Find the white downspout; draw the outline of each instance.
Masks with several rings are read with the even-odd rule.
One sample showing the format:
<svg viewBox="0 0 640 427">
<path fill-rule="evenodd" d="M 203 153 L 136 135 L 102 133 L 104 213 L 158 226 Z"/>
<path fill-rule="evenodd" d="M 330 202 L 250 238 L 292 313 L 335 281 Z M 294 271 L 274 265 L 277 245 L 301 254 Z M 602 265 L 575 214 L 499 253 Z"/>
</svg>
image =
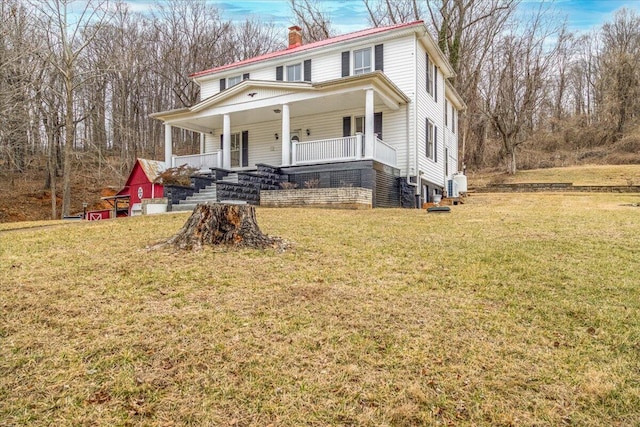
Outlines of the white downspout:
<svg viewBox="0 0 640 427">
<path fill-rule="evenodd" d="M 414 139 L 415 143 L 414 145 L 415 155 L 414 162 L 415 160 L 414 168 L 416 178 L 415 191 L 415 195 L 420 194 L 421 188 L 420 175 L 419 171 L 418 150 L 419 141 L 418 140 L 418 96 L 419 98 L 418 89 L 418 58 L 417 54 L 418 50 L 417 46 L 418 42 L 417 34 L 414 40 L 414 70 L 415 68 L 414 93 L 415 104 L 414 109 Z"/>
</svg>

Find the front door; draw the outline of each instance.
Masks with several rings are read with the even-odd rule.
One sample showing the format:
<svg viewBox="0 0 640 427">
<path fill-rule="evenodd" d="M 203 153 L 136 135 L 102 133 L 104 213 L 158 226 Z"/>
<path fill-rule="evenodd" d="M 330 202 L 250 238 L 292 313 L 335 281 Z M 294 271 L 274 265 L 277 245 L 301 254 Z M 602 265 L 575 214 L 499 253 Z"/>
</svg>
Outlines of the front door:
<svg viewBox="0 0 640 427">
<path fill-rule="evenodd" d="M 242 142 L 240 133 L 231 133 L 230 151 L 231 163 L 231 167 L 239 167 L 242 163 Z"/>
</svg>

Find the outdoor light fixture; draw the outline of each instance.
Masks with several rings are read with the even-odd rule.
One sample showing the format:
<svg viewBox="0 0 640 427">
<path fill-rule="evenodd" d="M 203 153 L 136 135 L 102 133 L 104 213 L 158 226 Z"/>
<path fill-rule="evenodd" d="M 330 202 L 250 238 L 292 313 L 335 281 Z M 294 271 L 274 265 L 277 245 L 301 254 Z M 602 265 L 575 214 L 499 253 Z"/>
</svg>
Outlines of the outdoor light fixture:
<svg viewBox="0 0 640 427">
<path fill-rule="evenodd" d="M 273 112 L 277 114 L 281 113 L 281 110 L 279 109 L 274 109 Z"/>
<path fill-rule="evenodd" d="M 306 135 L 309 136 L 310 136 L 310 129 L 306 129 Z"/>
<path fill-rule="evenodd" d="M 279 136 L 277 132 L 276 131 L 275 135 L 274 135 L 276 140 L 280 139 L 279 138 Z"/>
</svg>

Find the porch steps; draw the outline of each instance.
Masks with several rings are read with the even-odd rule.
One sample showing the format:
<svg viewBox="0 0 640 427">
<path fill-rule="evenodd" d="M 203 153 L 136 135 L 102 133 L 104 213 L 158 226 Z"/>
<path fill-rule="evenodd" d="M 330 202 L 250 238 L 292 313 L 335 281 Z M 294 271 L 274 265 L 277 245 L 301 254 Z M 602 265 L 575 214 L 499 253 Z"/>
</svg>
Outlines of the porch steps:
<svg viewBox="0 0 640 427">
<path fill-rule="evenodd" d="M 238 173 L 233 172 L 231 173 L 230 173 L 221 180 L 222 182 L 233 183 L 237 184 L 239 182 L 239 178 Z"/>
<path fill-rule="evenodd" d="M 179 203 L 172 206 L 172 211 L 190 211 L 194 209 L 198 204 L 211 203 L 217 203 L 217 188 L 216 184 L 211 184 L 198 192 L 192 195 L 187 197 L 185 200 L 181 200 Z"/>
<path fill-rule="evenodd" d="M 212 169 L 214 176 L 202 177 L 198 183 L 192 176 L 192 188 L 201 189 L 180 201 L 173 201 L 171 211 L 191 211 L 199 204 L 208 203 L 255 204 L 259 204 L 261 190 L 271 190 L 280 188 L 279 184 L 282 180 L 278 168 L 266 165 L 260 164 L 256 171 L 233 172 L 215 177 L 216 171 Z M 207 185 L 201 181 L 210 180 Z"/>
</svg>

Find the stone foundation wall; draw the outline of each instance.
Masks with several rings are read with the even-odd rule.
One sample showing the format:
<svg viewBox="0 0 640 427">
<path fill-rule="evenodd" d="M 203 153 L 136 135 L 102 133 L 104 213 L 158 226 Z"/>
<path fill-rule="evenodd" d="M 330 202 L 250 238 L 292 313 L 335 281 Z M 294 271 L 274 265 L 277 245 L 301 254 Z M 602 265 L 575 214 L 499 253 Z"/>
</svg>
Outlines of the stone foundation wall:
<svg viewBox="0 0 640 427">
<path fill-rule="evenodd" d="M 516 184 L 491 184 L 483 188 L 477 188 L 476 192 L 503 192 L 507 193 L 512 192 L 598 192 L 621 193 L 640 193 L 640 185 L 612 186 L 577 186 L 570 183 L 518 183 Z"/>
<path fill-rule="evenodd" d="M 263 190 L 261 193 L 260 205 L 267 207 L 309 207 L 332 208 L 355 209 L 372 209 L 373 197 L 372 190 L 358 187 L 342 187 L 340 188 L 325 188 L 303 189 L 277 190 Z"/>
</svg>

